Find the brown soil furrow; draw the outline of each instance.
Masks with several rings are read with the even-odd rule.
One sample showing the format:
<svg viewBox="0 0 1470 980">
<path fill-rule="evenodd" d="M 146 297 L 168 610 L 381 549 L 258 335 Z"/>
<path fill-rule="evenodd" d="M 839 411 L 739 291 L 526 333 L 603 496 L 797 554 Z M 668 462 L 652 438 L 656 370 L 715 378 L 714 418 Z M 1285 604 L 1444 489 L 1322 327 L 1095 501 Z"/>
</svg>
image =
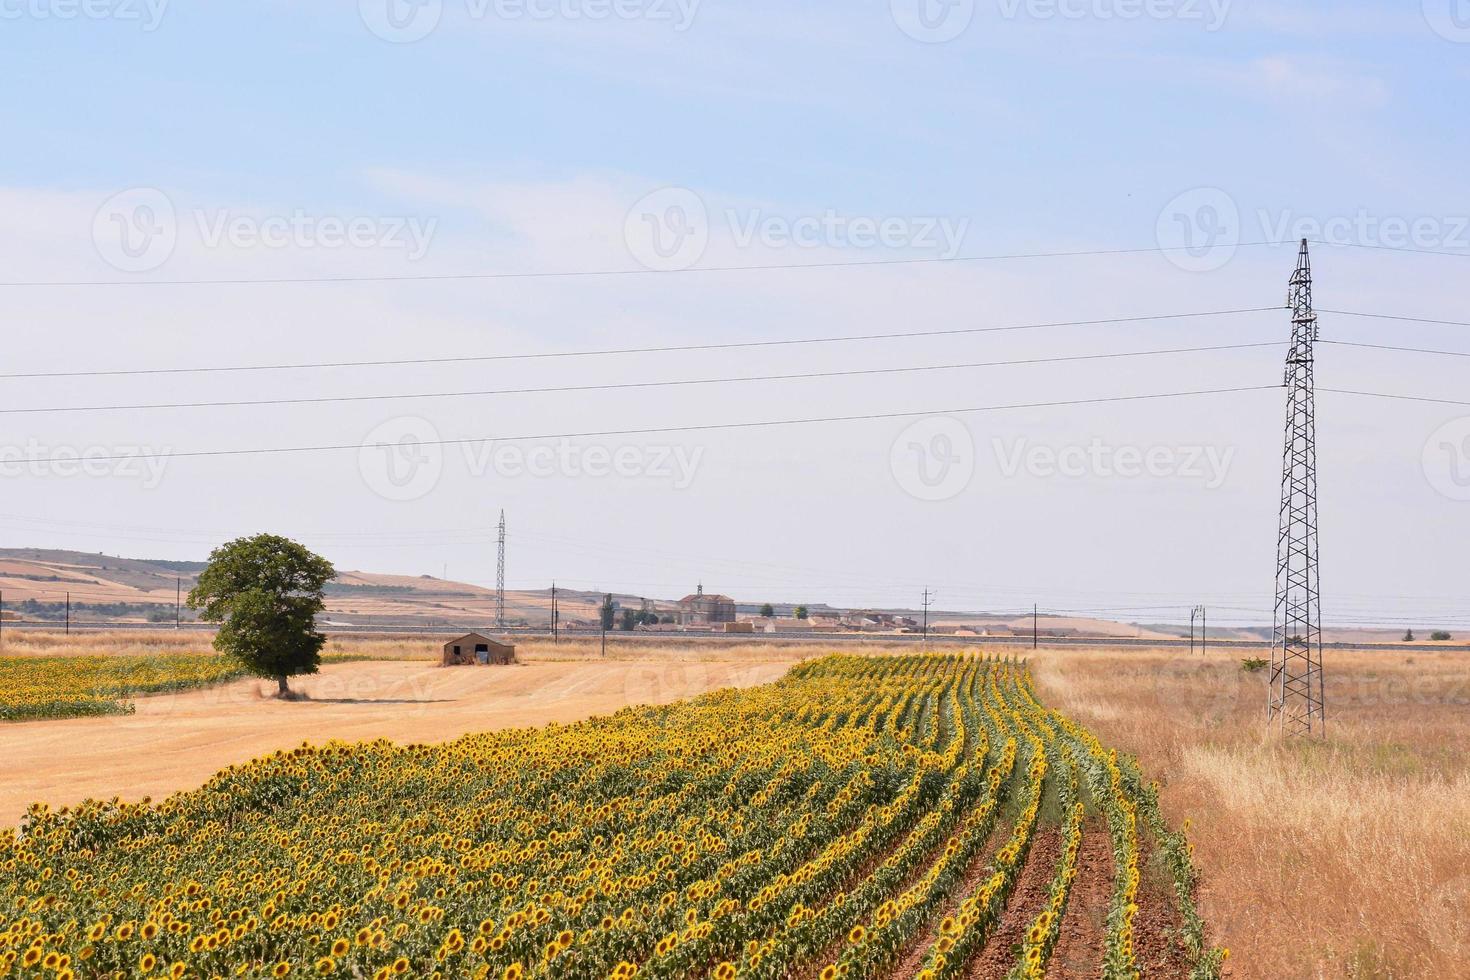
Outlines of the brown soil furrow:
<svg viewBox="0 0 1470 980">
<path fill-rule="evenodd" d="M 1140 840 L 1140 867 L 1142 871 L 1137 902 L 1138 910 L 1133 922 L 1135 959 L 1141 972 L 1152 980 L 1186 980 L 1190 975 L 1189 958 L 1179 939 L 1183 928 L 1178 909 L 1178 900 L 1171 880 L 1162 864 L 1162 854 L 1156 858 L 1152 837 L 1146 834 Z"/>
<path fill-rule="evenodd" d="M 901 894 L 921 878 L 942 855 L 950 835 L 946 834 L 920 859 L 913 869 L 890 890 L 887 897 L 895 897 Z M 840 938 L 822 952 L 811 958 L 797 971 L 788 975 L 798 980 L 808 980 L 819 975 L 820 971 L 835 960 L 846 944 L 846 938 Z M 881 855 L 867 863 L 861 872 L 845 880 L 843 891 L 851 892 L 870 876 L 887 858 L 907 841 L 909 835 L 901 835 L 899 839 L 884 850 Z"/>
<path fill-rule="evenodd" d="M 965 974 L 968 980 L 997 980 L 1005 977 L 1019 956 L 1019 949 L 1032 922 L 1047 904 L 1050 884 L 1055 875 L 1062 848 L 1060 831 L 1057 827 L 1038 828 L 1024 866 L 999 921 L 989 940 L 974 960 Z"/>
<path fill-rule="evenodd" d="M 802 966 L 787 975 L 794 980 L 809 980 L 818 976 L 823 968 L 833 962 L 841 953 L 847 941 L 841 937 L 820 953 L 806 960 Z M 900 895 L 922 877 L 942 855 L 950 834 L 943 835 L 937 844 L 929 850 L 900 882 L 889 891 L 888 898 Z M 867 863 L 860 872 L 846 879 L 841 891 L 851 892 L 870 876 L 887 858 L 908 840 L 909 834 L 902 834 L 897 842 L 884 849 L 881 855 Z M 975 761 L 972 753 L 971 760 Z"/>
<path fill-rule="evenodd" d="M 1078 857 L 1077 875 L 1073 883 L 1046 973 L 1048 980 L 1094 980 L 1101 976 L 1107 937 L 1107 919 L 1113 892 L 1114 861 L 1111 840 L 1106 823 L 1095 818 L 1085 825 Z"/>
<path fill-rule="evenodd" d="M 887 976 L 896 980 L 913 977 L 919 970 L 936 937 L 934 927 L 946 916 L 955 913 L 963 901 L 976 891 L 992 872 L 992 860 L 996 852 L 1013 831 L 1014 814 L 1007 815 L 1011 808 L 1003 805 L 987 840 L 976 852 L 964 874 L 939 906 L 939 910 L 924 927 L 916 930 Z"/>
</svg>

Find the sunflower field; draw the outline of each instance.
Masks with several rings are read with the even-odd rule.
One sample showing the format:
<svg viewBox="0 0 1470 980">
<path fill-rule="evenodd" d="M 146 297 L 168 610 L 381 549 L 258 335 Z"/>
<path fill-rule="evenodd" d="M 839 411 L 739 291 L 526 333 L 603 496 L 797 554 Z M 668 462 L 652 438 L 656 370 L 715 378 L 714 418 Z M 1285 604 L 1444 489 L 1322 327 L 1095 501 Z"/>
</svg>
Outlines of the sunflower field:
<svg viewBox="0 0 1470 980">
<path fill-rule="evenodd" d="M 124 714 L 133 711 L 129 697 L 182 690 L 218 683 L 244 676 L 241 666 L 217 654 L 172 654 L 150 656 L 0 657 L 0 721 Z"/>
<path fill-rule="evenodd" d="M 201 788 L 157 803 L 90 803 L 62 812 L 33 805 L 21 829 L 0 831 L 0 975 L 36 977 L 231 977 L 712 978 L 1154 976 L 1140 950 L 1146 908 L 1167 918 L 1177 976 L 1218 977 L 1225 952 L 1210 947 L 1196 909 L 1188 842 L 1159 817 L 1157 793 L 1132 763 L 1036 700 L 1024 664 L 973 656 L 836 657 L 807 663 L 764 688 L 720 691 L 670 706 L 632 708 L 574 725 L 478 734 L 437 746 L 371 743 L 307 745 L 222 771 Z M 1066 930 L 1080 875 L 1092 880 L 1085 970 L 1059 974 L 1051 960 Z M 1106 842 L 1107 867 L 1078 861 L 1087 834 Z"/>
</svg>

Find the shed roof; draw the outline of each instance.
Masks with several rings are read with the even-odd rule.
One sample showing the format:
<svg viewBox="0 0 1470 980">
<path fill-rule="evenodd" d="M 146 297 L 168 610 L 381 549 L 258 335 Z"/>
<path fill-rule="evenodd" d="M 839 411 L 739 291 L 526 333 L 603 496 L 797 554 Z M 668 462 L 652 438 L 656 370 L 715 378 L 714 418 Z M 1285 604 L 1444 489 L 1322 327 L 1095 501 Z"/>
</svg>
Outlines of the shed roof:
<svg viewBox="0 0 1470 980">
<path fill-rule="evenodd" d="M 445 643 L 445 647 L 457 644 L 463 645 L 468 642 L 482 642 L 499 646 L 512 646 L 501 640 L 497 640 L 484 634 L 476 632 L 471 632 L 450 640 Z"/>
</svg>

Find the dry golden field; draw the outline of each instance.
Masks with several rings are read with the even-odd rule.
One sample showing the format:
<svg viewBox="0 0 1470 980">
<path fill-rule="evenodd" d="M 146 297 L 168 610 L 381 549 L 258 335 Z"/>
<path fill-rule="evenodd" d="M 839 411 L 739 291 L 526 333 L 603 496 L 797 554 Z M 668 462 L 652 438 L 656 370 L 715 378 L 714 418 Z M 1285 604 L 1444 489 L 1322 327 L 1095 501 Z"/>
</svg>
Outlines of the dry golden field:
<svg viewBox="0 0 1470 980">
<path fill-rule="evenodd" d="M 1470 662 L 1459 652 L 1327 652 L 1329 737 L 1322 742 L 1283 744 L 1266 736 L 1263 720 L 1265 674 L 1243 672 L 1236 652 L 1214 651 L 1205 659 L 1179 650 L 1042 649 L 1029 658 L 1042 700 L 1094 731 L 1105 743 L 1135 754 L 1161 785 L 1166 816 L 1176 827 L 1188 819 L 1203 878 L 1199 903 L 1216 942 L 1230 948 L 1229 975 L 1240 978 L 1431 978 L 1470 976 Z M 156 797 L 197 786 L 218 769 L 285 747 L 335 738 L 438 742 L 472 731 L 573 720 L 634 703 L 666 703 L 720 686 L 765 684 L 799 660 L 827 652 L 822 646 L 616 644 L 603 662 L 596 641 L 521 643 L 522 668 L 444 670 L 427 663 L 439 650 L 433 638 L 335 637 L 327 652 L 384 661 L 327 665 L 319 676 L 292 682 L 312 700 L 289 705 L 267 699 L 263 682 L 239 681 L 206 690 L 138 699 L 136 716 L 8 723 L 0 811 L 8 824 L 34 799 L 61 806 L 91 796 Z M 6 635 L 4 655 L 148 654 L 207 650 L 207 638 L 197 634 L 17 634 Z"/>
<path fill-rule="evenodd" d="M 1328 739 L 1284 744 L 1264 736 L 1265 674 L 1244 672 L 1223 654 L 1191 659 L 1186 651 L 1043 651 L 1031 662 L 1041 697 L 1096 732 L 1105 742 L 1132 751 L 1164 786 L 1162 801 L 1171 822 L 1192 819 L 1196 861 L 1204 868 L 1200 909 L 1221 943 L 1232 950 L 1231 975 L 1243 978 L 1445 978 L 1470 976 L 1470 661 L 1461 653 L 1326 652 Z"/>
</svg>

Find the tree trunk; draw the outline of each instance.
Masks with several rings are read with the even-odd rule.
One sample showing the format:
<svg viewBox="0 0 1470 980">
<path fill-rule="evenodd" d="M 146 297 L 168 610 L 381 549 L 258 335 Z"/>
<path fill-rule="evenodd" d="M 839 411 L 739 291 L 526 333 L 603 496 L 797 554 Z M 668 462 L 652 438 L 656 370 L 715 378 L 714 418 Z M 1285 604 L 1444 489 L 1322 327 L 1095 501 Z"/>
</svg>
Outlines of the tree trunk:
<svg viewBox="0 0 1470 980">
<path fill-rule="evenodd" d="M 288 686 L 286 675 L 277 675 L 278 687 L 278 696 L 283 698 L 289 696 L 290 692 Z"/>
</svg>

